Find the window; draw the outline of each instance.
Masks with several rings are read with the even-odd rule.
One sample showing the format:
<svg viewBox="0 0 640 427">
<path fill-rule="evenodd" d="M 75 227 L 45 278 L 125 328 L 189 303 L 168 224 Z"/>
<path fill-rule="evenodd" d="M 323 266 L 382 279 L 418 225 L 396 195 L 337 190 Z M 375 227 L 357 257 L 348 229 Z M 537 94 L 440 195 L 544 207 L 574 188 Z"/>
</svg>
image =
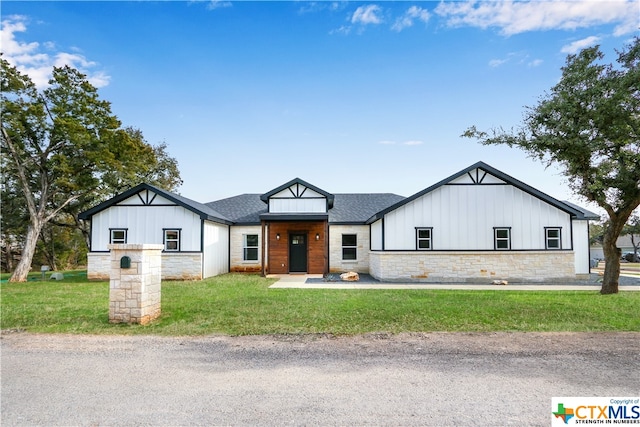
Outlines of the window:
<svg viewBox="0 0 640 427">
<path fill-rule="evenodd" d="M 357 260 L 357 234 L 342 234 L 342 260 Z"/>
<path fill-rule="evenodd" d="M 494 228 L 494 250 L 511 250 L 510 238 L 510 234 L 511 228 Z"/>
<path fill-rule="evenodd" d="M 416 228 L 416 234 L 417 250 L 432 250 L 432 228 Z"/>
<path fill-rule="evenodd" d="M 561 227 L 545 227 L 545 239 L 546 249 L 557 250 L 561 249 Z"/>
<path fill-rule="evenodd" d="M 165 251 L 180 251 L 180 229 L 164 229 L 164 241 Z"/>
<path fill-rule="evenodd" d="M 248 235 L 243 235 L 243 261 L 258 261 L 258 234 L 250 234 Z"/>
<path fill-rule="evenodd" d="M 127 229 L 110 229 L 110 243 L 113 244 L 123 244 L 127 243 Z"/>
</svg>

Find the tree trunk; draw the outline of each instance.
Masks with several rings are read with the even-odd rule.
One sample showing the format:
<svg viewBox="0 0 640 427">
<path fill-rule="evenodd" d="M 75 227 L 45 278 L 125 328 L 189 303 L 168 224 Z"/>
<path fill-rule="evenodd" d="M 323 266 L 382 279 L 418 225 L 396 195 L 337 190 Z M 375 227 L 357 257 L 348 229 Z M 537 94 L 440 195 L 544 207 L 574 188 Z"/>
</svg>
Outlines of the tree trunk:
<svg viewBox="0 0 640 427">
<path fill-rule="evenodd" d="M 621 250 L 617 247 L 616 242 L 619 232 L 624 224 L 620 225 L 613 219 L 611 219 L 605 230 L 603 241 L 603 249 L 605 260 L 605 267 L 602 286 L 600 293 L 603 294 L 613 294 L 618 292 L 620 269 L 620 264 Z"/>
<path fill-rule="evenodd" d="M 42 229 L 42 222 L 38 219 L 36 224 L 30 223 L 28 227 L 20 262 L 18 264 L 9 281 L 12 282 L 26 282 L 28 274 L 31 268 L 31 264 L 34 256 L 39 236 Z"/>
<path fill-rule="evenodd" d="M 13 271 L 14 262 L 13 261 L 13 257 L 14 255 L 12 249 L 12 242 L 8 239 L 5 243 L 6 265 L 5 263 L 6 269 L 6 271 L 10 272 Z"/>
</svg>

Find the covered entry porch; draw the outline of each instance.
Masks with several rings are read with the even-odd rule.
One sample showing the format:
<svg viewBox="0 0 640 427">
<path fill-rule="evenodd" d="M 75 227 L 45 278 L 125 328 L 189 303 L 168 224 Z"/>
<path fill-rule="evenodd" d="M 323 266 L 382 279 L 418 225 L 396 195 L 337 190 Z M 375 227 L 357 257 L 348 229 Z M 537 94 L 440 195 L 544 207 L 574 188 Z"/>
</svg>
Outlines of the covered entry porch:
<svg viewBox="0 0 640 427">
<path fill-rule="evenodd" d="M 262 274 L 294 274 L 298 273 L 317 274 L 328 274 L 328 257 L 329 253 L 328 240 L 328 219 L 326 215 L 309 215 L 301 219 L 299 214 L 294 218 L 281 218 L 287 215 L 280 215 L 276 218 L 262 219 L 262 228 L 263 256 L 262 263 L 263 269 Z"/>
</svg>

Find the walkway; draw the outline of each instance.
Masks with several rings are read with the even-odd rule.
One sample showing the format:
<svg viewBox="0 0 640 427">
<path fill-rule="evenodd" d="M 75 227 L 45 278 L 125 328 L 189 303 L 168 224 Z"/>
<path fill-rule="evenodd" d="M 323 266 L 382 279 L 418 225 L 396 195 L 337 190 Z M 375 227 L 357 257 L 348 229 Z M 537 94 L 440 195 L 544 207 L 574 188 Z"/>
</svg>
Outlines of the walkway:
<svg viewBox="0 0 640 427">
<path fill-rule="evenodd" d="M 279 280 L 269 287 L 272 288 L 321 289 L 402 289 L 425 290 L 443 289 L 452 290 L 520 290 L 537 291 L 546 290 L 563 291 L 568 290 L 591 291 L 599 291 L 601 286 L 597 285 L 525 284 L 498 285 L 484 284 L 429 283 L 368 283 L 333 281 L 322 281 L 323 275 L 317 274 L 302 274 L 282 275 L 272 274 L 266 276 L 269 278 L 276 278 Z M 636 284 L 620 284 L 619 291 L 640 291 L 640 283 Z"/>
</svg>

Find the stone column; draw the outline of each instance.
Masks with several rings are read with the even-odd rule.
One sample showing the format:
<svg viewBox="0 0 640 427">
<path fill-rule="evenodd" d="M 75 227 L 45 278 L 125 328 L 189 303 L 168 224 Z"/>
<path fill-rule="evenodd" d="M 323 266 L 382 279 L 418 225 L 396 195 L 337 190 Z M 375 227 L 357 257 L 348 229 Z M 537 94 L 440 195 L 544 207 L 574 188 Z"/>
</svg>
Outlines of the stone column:
<svg viewBox="0 0 640 427">
<path fill-rule="evenodd" d="M 159 317 L 161 310 L 160 306 L 161 296 L 161 254 L 164 246 L 160 244 L 111 244 L 107 246 L 110 251 L 110 296 L 109 323 L 136 323 L 144 325 Z"/>
</svg>

